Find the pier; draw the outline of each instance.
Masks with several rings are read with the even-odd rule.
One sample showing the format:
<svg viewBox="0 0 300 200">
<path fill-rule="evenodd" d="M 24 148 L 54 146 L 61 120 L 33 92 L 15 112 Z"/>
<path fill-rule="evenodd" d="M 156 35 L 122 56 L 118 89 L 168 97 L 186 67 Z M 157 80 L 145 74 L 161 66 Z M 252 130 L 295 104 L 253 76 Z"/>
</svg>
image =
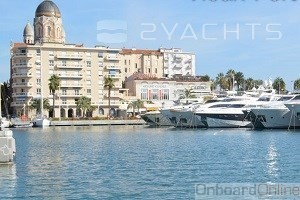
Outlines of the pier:
<svg viewBox="0 0 300 200">
<path fill-rule="evenodd" d="M 51 126 L 99 126 L 116 125 L 146 125 L 146 123 L 144 120 L 140 119 L 136 120 L 79 120 L 61 121 L 51 121 Z"/>
<path fill-rule="evenodd" d="M 13 162 L 13 159 L 16 152 L 15 140 L 13 137 L 13 132 L 10 130 L 0 130 L 0 164 L 5 164 Z"/>
</svg>

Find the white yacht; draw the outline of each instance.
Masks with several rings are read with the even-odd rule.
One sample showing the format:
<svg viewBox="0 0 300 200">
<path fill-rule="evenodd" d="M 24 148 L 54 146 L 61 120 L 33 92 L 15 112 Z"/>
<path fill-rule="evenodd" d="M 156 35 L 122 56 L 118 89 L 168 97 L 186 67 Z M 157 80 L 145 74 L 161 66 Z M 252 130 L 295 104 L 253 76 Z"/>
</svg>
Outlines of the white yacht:
<svg viewBox="0 0 300 200">
<path fill-rule="evenodd" d="M 172 124 L 169 119 L 162 115 L 160 111 L 158 110 L 156 111 L 151 111 L 144 113 L 146 114 L 141 115 L 141 117 L 148 125 L 153 126 L 172 126 Z"/>
<path fill-rule="evenodd" d="M 49 127 L 50 125 L 50 120 L 48 118 L 41 116 L 37 116 L 36 118 L 32 120 L 33 126 L 34 127 Z"/>
<path fill-rule="evenodd" d="M 7 118 L 3 117 L 4 118 L 0 118 L 1 124 L 1 128 L 9 128 L 11 125 L 10 119 L 9 121 Z"/>
<path fill-rule="evenodd" d="M 194 112 L 199 121 L 207 128 L 240 128 L 251 127 L 252 125 L 250 120 L 245 119 L 245 115 L 243 111 L 244 109 L 263 105 L 269 103 L 270 101 L 274 101 L 278 99 L 278 97 L 272 94 L 267 94 L 269 95 L 264 95 L 258 98 L 257 97 L 239 96 L 241 97 L 228 98 L 220 102 L 212 104 L 206 107 L 200 107 Z"/>
<path fill-rule="evenodd" d="M 281 129 L 285 129 L 289 128 L 291 124 L 291 120 L 293 120 L 292 111 L 294 111 L 293 103 L 292 102 L 300 100 L 300 95 L 285 95 L 278 99 L 278 101 L 272 102 L 263 106 L 255 108 L 251 108 L 249 115 L 251 119 L 253 127 L 257 129 L 268 128 L 272 129 L 273 128 Z"/>
</svg>

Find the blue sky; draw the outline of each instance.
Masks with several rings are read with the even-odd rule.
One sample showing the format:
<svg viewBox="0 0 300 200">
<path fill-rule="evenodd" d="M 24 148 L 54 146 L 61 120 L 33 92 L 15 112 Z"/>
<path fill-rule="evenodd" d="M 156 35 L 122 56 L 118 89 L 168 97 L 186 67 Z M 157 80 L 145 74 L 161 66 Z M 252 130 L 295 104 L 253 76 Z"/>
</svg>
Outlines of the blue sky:
<svg viewBox="0 0 300 200">
<path fill-rule="evenodd" d="M 279 76 L 284 78 L 289 89 L 292 81 L 300 77 L 300 1 L 287 0 L 275 2 L 271 0 L 239 0 L 228 2 L 218 0 L 214 2 L 207 0 L 118 0 L 74 0 L 70 1 L 62 0 L 54 0 L 61 10 L 68 43 L 82 43 L 86 46 L 105 45 L 112 47 L 119 47 L 156 49 L 160 47 L 179 47 L 196 54 L 196 72 L 200 75 L 207 74 L 214 78 L 220 72 L 226 72 L 229 68 L 244 72 L 245 76 L 260 79 L 275 78 Z M 1 69 L 0 78 L 1 82 L 9 79 L 9 49 L 10 41 L 18 42 L 22 40 L 23 29 L 28 21 L 32 23 L 35 11 L 41 0 L 22 1 L 18 0 L 0 0 L 0 21 L 0 65 Z M 102 43 L 97 40 L 97 23 L 103 20 L 119 20 L 127 23 L 127 42 L 114 44 Z M 224 25 L 229 30 L 234 31 L 239 26 L 239 37 L 237 40 L 237 33 L 226 32 Z M 259 24 L 252 30 L 251 26 L 246 24 Z M 152 40 L 141 39 L 142 34 L 146 38 L 152 38 Z M 155 27 L 155 31 L 149 32 Z M 215 38 L 214 40 L 205 38 Z"/>
</svg>

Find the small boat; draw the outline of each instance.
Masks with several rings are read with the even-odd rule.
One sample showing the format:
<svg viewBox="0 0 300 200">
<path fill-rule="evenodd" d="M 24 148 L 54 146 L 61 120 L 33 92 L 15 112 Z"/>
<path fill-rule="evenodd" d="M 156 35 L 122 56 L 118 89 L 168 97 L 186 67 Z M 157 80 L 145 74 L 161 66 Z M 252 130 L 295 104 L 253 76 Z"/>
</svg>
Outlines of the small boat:
<svg viewBox="0 0 300 200">
<path fill-rule="evenodd" d="M 11 127 L 16 128 L 29 128 L 33 127 L 33 123 L 31 121 L 30 123 L 22 124 L 15 124 Z"/>
<path fill-rule="evenodd" d="M 34 127 L 49 127 L 50 125 L 50 120 L 44 117 L 38 116 L 36 118 L 32 120 L 33 126 Z"/>
</svg>

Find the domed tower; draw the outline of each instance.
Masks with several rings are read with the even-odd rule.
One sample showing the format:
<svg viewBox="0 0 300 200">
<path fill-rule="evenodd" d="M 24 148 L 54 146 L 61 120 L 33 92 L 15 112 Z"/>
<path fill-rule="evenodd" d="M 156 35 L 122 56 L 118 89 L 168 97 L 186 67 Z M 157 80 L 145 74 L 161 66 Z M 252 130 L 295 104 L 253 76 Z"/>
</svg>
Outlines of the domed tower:
<svg viewBox="0 0 300 200">
<path fill-rule="evenodd" d="M 65 34 L 61 17 L 61 14 L 59 9 L 55 3 L 50 0 L 44 0 L 37 8 L 35 13 L 34 24 L 35 42 L 57 43 L 65 43 Z"/>
<path fill-rule="evenodd" d="M 33 28 L 29 22 L 28 22 L 24 29 L 23 34 L 23 39 L 24 43 L 29 44 L 34 44 L 34 32 Z"/>
</svg>

